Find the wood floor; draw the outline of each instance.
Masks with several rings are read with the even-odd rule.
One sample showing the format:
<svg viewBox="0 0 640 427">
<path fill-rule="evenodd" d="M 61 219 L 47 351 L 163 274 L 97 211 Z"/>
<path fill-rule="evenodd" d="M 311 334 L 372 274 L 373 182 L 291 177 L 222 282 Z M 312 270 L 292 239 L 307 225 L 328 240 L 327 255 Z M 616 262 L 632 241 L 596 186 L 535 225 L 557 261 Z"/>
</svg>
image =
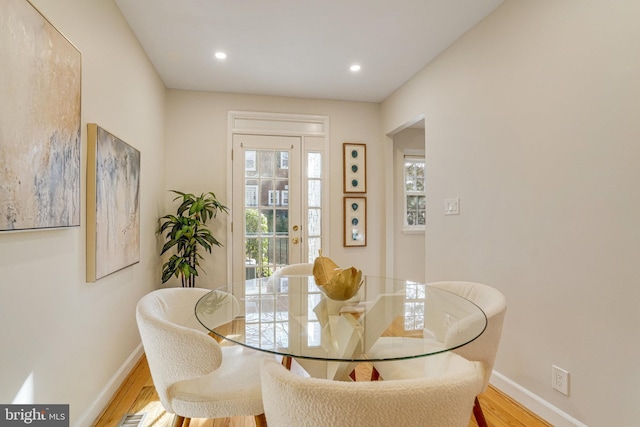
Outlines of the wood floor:
<svg viewBox="0 0 640 427">
<path fill-rule="evenodd" d="M 116 427 L 126 414 L 139 414 L 146 413 L 142 427 L 171 427 L 173 416 L 165 412 L 160 403 L 152 381 L 145 356 L 143 356 L 116 393 L 107 407 L 95 423 L 94 427 Z M 489 426 L 494 427 L 552 427 L 547 423 L 525 409 L 497 390 L 490 386 L 486 393 L 478 396 Z M 191 421 L 190 427 L 255 427 L 254 417 L 233 417 L 217 419 L 195 419 Z M 369 378 L 371 368 L 365 364 L 360 364 L 357 370 L 357 378 Z M 472 416 L 468 427 L 478 427 Z"/>
</svg>

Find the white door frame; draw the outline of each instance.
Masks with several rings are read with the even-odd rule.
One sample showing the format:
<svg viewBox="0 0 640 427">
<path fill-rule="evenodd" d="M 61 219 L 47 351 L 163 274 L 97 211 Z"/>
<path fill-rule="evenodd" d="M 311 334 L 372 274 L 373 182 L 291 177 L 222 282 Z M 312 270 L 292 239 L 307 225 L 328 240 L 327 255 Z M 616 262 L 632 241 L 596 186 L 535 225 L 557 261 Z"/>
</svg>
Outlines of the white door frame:
<svg viewBox="0 0 640 427">
<path fill-rule="evenodd" d="M 323 162 L 323 176 L 327 178 L 323 185 L 329 186 L 330 143 L 329 138 L 329 117 L 321 115 L 292 114 L 243 111 L 228 111 L 227 140 L 227 206 L 233 206 L 233 195 L 232 187 L 233 183 L 232 170 L 233 135 L 237 133 L 261 135 L 276 135 L 308 137 L 320 137 L 324 139 Z M 231 284 L 233 280 L 233 242 L 232 231 L 233 223 L 229 220 L 227 228 L 227 283 Z M 322 225 L 324 246 L 330 247 L 329 236 L 329 215 L 322 215 Z M 325 212 L 330 212 L 329 198 L 328 191 L 323 191 L 324 196 L 322 201 Z M 328 256 L 330 251 L 323 251 Z"/>
</svg>

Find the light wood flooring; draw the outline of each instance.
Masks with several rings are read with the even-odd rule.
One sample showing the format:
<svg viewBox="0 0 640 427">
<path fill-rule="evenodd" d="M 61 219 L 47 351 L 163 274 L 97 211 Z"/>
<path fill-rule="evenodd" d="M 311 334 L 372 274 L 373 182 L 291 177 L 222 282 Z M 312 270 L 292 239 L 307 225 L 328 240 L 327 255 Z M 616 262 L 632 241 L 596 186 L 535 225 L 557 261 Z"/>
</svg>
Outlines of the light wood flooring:
<svg viewBox="0 0 640 427">
<path fill-rule="evenodd" d="M 143 427 L 168 427 L 172 425 L 173 416 L 165 412 L 160 403 L 151 378 L 146 358 L 143 356 L 123 383 L 94 425 L 94 427 L 116 427 L 125 414 L 147 413 L 143 423 Z M 492 427 L 553 427 L 539 418 L 496 389 L 490 386 L 488 390 L 479 397 L 488 424 Z M 191 421 L 190 427 L 255 427 L 254 417 L 233 417 L 217 419 L 195 419 Z M 360 364 L 357 369 L 357 378 L 369 378 L 371 367 L 367 364 Z M 478 427 L 472 415 L 468 427 Z"/>
</svg>

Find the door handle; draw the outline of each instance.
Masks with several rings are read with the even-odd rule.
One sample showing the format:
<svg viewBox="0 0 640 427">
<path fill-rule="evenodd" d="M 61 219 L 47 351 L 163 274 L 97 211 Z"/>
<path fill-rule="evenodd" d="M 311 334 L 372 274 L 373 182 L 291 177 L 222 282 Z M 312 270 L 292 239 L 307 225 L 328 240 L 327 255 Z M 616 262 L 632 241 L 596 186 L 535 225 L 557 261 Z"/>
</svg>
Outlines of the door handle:
<svg viewBox="0 0 640 427">
<path fill-rule="evenodd" d="M 292 243 L 294 244 L 298 244 L 299 242 L 299 238 L 295 237 L 297 238 L 292 238 Z"/>
<path fill-rule="evenodd" d="M 299 227 L 298 225 L 294 225 L 293 227 L 293 231 L 298 231 Z"/>
</svg>

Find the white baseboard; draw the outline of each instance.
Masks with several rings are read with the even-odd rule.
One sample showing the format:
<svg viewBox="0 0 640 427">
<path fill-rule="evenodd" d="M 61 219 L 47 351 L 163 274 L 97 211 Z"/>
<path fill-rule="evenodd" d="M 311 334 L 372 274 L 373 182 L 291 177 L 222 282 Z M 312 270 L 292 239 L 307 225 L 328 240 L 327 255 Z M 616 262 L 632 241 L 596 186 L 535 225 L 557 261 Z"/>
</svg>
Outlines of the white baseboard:
<svg viewBox="0 0 640 427">
<path fill-rule="evenodd" d="M 74 427 L 82 427 L 92 425 L 100 415 L 113 396 L 139 360 L 143 353 L 143 348 L 141 342 L 108 382 L 98 395 L 94 401 L 84 413 L 79 418 L 74 424 Z"/>
<path fill-rule="evenodd" d="M 587 427 L 587 425 L 572 417 L 558 408 L 501 374 L 493 370 L 490 382 L 493 386 L 501 391 L 535 414 L 556 427 Z"/>
</svg>

